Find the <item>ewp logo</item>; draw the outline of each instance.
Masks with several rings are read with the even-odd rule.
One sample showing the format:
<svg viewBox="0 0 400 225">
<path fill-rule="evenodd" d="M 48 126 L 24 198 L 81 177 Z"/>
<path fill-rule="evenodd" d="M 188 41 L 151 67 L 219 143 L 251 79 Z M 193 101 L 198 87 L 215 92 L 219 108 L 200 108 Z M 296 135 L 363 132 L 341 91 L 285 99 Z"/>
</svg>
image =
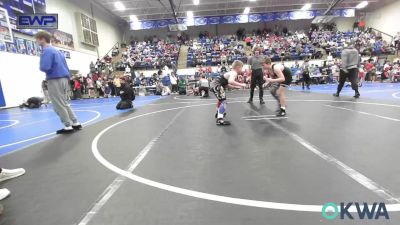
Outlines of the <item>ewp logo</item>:
<svg viewBox="0 0 400 225">
<path fill-rule="evenodd" d="M 340 211 L 338 206 L 334 203 L 331 202 L 324 205 L 322 209 L 322 215 L 325 219 L 329 220 L 333 220 L 339 216 L 342 220 L 346 218 L 354 221 L 354 216 L 357 212 L 358 217 L 360 220 L 367 219 L 373 219 L 377 220 L 382 217 L 387 220 L 389 219 L 389 215 L 386 208 L 385 203 L 374 203 L 370 206 L 366 203 L 360 204 L 356 202 L 347 203 L 340 203 Z M 356 209 L 352 208 L 353 203 Z"/>
<path fill-rule="evenodd" d="M 58 14 L 23 14 L 17 16 L 17 29 L 58 29 Z"/>
</svg>

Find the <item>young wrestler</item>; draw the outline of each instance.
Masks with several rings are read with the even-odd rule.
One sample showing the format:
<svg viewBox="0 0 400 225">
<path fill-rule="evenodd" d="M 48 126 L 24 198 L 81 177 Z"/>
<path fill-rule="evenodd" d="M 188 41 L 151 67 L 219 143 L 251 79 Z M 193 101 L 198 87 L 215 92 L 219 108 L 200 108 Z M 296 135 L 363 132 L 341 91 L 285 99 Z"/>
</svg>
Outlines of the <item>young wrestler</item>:
<svg viewBox="0 0 400 225">
<path fill-rule="evenodd" d="M 218 100 L 217 107 L 217 119 L 216 124 L 219 125 L 229 125 L 230 123 L 229 122 L 224 120 L 226 108 L 226 99 L 225 92 L 226 88 L 233 88 L 238 89 L 245 88 L 246 84 L 239 83 L 235 81 L 238 75 L 242 70 L 243 65 L 244 64 L 240 61 L 237 60 L 233 62 L 231 71 L 221 75 L 214 79 L 211 84 L 211 91 L 214 93 Z"/>
<path fill-rule="evenodd" d="M 281 117 L 286 116 L 286 99 L 285 94 L 287 87 L 291 84 L 292 80 L 292 74 L 290 68 L 280 65 L 272 64 L 271 59 L 269 58 L 265 58 L 263 64 L 263 69 L 268 71 L 269 75 L 269 78 L 266 78 L 266 82 L 272 86 L 270 91 L 273 97 L 277 100 L 279 108 L 277 116 Z"/>
</svg>

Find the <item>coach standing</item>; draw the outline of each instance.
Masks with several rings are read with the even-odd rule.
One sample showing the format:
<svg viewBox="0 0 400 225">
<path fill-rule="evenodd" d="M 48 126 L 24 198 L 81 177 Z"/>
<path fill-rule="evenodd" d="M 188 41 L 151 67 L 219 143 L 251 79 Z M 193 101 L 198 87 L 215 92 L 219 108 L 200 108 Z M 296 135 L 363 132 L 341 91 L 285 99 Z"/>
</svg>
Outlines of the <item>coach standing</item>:
<svg viewBox="0 0 400 225">
<path fill-rule="evenodd" d="M 70 78 L 70 72 L 68 67 L 64 56 L 61 52 L 50 45 L 50 41 L 51 35 L 45 31 L 39 31 L 35 36 L 37 43 L 43 48 L 43 52 L 40 59 L 40 70 L 46 73 L 46 79 L 48 83 L 48 90 L 50 99 L 53 105 L 54 110 L 60 118 L 62 123 L 64 124 L 64 128 L 57 131 L 57 134 L 70 133 L 74 131 L 82 128 L 75 114 L 72 110 L 69 104 L 68 99 L 68 93 L 70 88 L 69 84 Z"/>
<path fill-rule="evenodd" d="M 260 87 L 259 88 L 259 92 L 260 104 L 265 104 L 264 100 L 263 99 L 263 86 L 264 82 L 262 66 L 263 58 L 260 54 L 261 54 L 261 48 L 257 46 L 254 50 L 254 56 L 251 56 L 248 60 L 247 64 L 250 66 L 251 74 L 250 96 L 248 103 L 252 103 L 253 101 L 254 91 L 256 86 Z"/>
<path fill-rule="evenodd" d="M 353 43 L 349 41 L 345 43 L 345 47 L 342 52 L 341 55 L 341 68 L 339 78 L 339 83 L 337 88 L 337 92 L 332 96 L 339 97 L 341 91 L 346 81 L 347 78 L 351 83 L 352 88 L 355 92 L 354 98 L 359 98 L 360 94 L 358 90 L 358 69 L 360 61 L 360 58 L 358 50 L 354 48 Z"/>
</svg>

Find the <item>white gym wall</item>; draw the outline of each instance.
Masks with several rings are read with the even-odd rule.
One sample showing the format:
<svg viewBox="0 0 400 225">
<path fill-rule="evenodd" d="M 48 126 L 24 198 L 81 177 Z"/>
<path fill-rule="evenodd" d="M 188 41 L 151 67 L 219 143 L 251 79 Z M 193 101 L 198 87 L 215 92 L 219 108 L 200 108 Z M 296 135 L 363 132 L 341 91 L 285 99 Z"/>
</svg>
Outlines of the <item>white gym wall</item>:
<svg viewBox="0 0 400 225">
<path fill-rule="evenodd" d="M 76 50 L 86 52 L 97 54 L 95 48 L 80 43 L 79 40 L 77 26 L 77 22 L 75 16 L 75 12 L 81 12 L 91 17 L 90 1 L 64 0 L 47 0 L 46 3 L 47 4 L 46 9 L 47 13 L 58 13 L 59 23 L 59 30 L 72 34 Z M 125 28 L 116 17 L 111 15 L 103 9 L 95 5 L 94 4 L 93 12 L 97 25 L 100 46 L 98 48 L 100 56 L 104 56 L 116 42 L 121 42 Z"/>
<path fill-rule="evenodd" d="M 398 32 L 400 31 L 400 11 L 399 13 L 400 7 L 400 1 L 398 0 L 381 8 L 366 14 L 366 26 L 368 27 L 372 27 L 381 31 L 389 34 L 393 36 Z"/>
<path fill-rule="evenodd" d="M 37 96 L 42 96 L 41 89 L 41 83 L 45 76 L 39 69 L 39 57 L 26 55 L 9 53 L 5 52 L 0 52 L 0 78 L 6 103 L 6 107 L 12 107 L 17 106 L 30 97 Z M 75 12 L 81 12 L 90 16 L 91 14 L 89 1 L 68 0 L 47 0 L 47 13 L 59 13 L 59 30 L 72 34 L 75 46 L 75 51 L 65 49 L 70 52 L 71 58 L 67 60 L 70 70 L 76 70 L 85 76 L 89 71 L 89 65 L 91 61 L 96 61 L 97 57 L 97 52 L 95 48 L 83 45 L 79 42 L 75 16 Z M 100 56 L 104 56 L 117 41 L 122 42 L 123 32 L 126 28 L 121 24 L 119 19 L 111 15 L 103 9 L 95 6 L 93 10 L 97 24 L 100 46 L 98 47 Z M 33 40 L 33 37 L 16 33 L 14 33 L 14 37 L 20 37 L 26 39 Z"/>
</svg>

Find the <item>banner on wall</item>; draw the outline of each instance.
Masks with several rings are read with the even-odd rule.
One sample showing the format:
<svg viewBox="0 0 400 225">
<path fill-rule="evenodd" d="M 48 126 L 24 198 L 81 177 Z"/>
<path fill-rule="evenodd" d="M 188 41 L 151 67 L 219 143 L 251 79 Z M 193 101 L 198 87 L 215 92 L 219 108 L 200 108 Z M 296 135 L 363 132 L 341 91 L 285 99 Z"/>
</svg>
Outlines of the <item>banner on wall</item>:
<svg viewBox="0 0 400 225">
<path fill-rule="evenodd" d="M 0 9 L 0 41 L 7 42 L 13 42 L 13 38 L 12 31 L 9 19 L 8 13 L 5 9 L 1 8 Z"/>
<path fill-rule="evenodd" d="M 201 26 L 205 25 L 228 24 L 253 23 L 262 22 L 278 21 L 289 20 L 312 19 L 318 16 L 323 15 L 324 11 L 322 10 L 312 10 L 310 11 L 297 11 L 279 12 L 259 13 L 244 15 L 242 14 L 234 15 L 214 16 L 196 17 L 190 20 L 186 18 L 178 18 L 179 24 L 183 24 L 187 26 Z M 146 21 L 130 22 L 130 30 L 154 29 L 167 27 L 168 25 L 175 24 L 175 20 L 144 20 Z M 335 9 L 331 11 L 333 16 L 342 17 L 355 17 L 355 9 Z"/>
<path fill-rule="evenodd" d="M 17 32 L 33 36 L 33 35 L 37 33 L 37 30 L 29 29 L 17 29 L 16 26 L 17 15 L 22 14 L 31 14 L 46 13 L 46 1 L 44 0 L 0 0 L 0 8 L 4 8 L 7 12 L 9 16 L 10 26 L 11 24 L 11 29 Z"/>
<path fill-rule="evenodd" d="M 71 56 L 69 51 L 66 51 L 59 49 L 60 52 L 63 53 L 64 57 L 68 59 L 71 59 Z"/>
<path fill-rule="evenodd" d="M 72 34 L 67 33 L 59 30 L 49 30 L 49 33 L 52 34 L 52 38 L 51 41 L 52 45 L 56 46 L 57 47 L 69 49 L 74 50 L 74 45 L 73 38 Z"/>
</svg>

